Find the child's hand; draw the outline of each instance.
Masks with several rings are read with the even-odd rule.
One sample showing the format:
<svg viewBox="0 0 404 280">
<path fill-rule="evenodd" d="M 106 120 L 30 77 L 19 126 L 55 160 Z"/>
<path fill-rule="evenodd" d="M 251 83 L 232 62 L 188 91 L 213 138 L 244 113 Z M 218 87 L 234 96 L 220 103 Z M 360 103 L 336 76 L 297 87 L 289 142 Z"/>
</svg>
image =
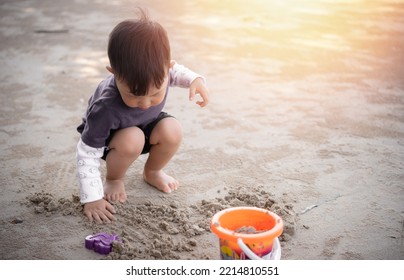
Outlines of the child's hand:
<svg viewBox="0 0 404 280">
<path fill-rule="evenodd" d="M 201 107 L 205 107 L 208 104 L 209 100 L 209 91 L 205 85 L 205 84 L 201 78 L 197 78 L 191 83 L 190 87 L 189 96 L 189 100 L 192 101 L 197 93 L 198 94 L 201 96 L 202 100 L 203 101 L 199 101 L 195 102 Z"/>
<path fill-rule="evenodd" d="M 110 203 L 103 199 L 87 203 L 84 206 L 84 213 L 91 222 L 94 220 L 98 223 L 104 223 L 102 222 L 108 223 L 117 219 L 112 215 L 116 213 L 114 208 Z"/>
</svg>

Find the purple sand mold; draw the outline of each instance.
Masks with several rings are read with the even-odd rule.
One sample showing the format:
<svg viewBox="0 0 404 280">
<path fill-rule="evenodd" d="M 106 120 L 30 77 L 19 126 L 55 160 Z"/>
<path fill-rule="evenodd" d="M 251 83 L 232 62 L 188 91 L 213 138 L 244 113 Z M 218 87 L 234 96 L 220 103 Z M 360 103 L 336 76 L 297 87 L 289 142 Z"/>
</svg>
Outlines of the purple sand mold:
<svg viewBox="0 0 404 280">
<path fill-rule="evenodd" d="M 96 252 L 101 254 L 105 254 L 105 255 L 110 253 L 112 249 L 112 245 L 113 241 L 122 242 L 117 235 L 112 234 L 111 236 L 110 234 L 103 232 L 92 235 L 88 235 L 85 239 L 85 247 L 88 249 L 92 249 Z"/>
</svg>

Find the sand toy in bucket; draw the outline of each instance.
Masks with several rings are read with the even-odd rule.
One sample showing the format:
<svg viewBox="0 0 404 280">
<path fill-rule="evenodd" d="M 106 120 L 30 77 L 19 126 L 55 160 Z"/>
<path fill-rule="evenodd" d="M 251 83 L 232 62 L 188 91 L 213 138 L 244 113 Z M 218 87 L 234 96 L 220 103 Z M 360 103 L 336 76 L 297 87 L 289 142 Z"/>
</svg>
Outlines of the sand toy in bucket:
<svg viewBox="0 0 404 280">
<path fill-rule="evenodd" d="M 278 238 L 283 233 L 283 221 L 278 215 L 265 209 L 253 207 L 234 207 L 220 211 L 213 216 L 211 222 L 211 230 L 219 237 L 220 253 L 221 259 L 252 259 L 279 260 L 281 257 L 281 247 Z"/>
</svg>

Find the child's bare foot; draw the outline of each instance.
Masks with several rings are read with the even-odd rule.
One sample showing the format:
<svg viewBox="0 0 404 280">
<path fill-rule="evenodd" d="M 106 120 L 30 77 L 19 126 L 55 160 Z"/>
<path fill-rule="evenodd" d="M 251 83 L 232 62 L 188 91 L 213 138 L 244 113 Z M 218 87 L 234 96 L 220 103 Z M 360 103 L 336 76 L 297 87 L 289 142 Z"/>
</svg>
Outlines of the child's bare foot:
<svg viewBox="0 0 404 280">
<path fill-rule="evenodd" d="M 159 190 L 166 193 L 169 193 L 177 189 L 179 185 L 179 182 L 174 178 L 166 174 L 164 171 L 160 170 L 155 171 L 153 170 L 147 170 L 145 169 L 143 174 L 144 178 L 145 181 Z"/>
<path fill-rule="evenodd" d="M 122 180 L 109 180 L 107 179 L 105 183 L 105 187 L 104 191 L 106 200 L 112 202 L 125 202 L 127 198 L 127 196 L 125 190 L 124 181 Z"/>
</svg>

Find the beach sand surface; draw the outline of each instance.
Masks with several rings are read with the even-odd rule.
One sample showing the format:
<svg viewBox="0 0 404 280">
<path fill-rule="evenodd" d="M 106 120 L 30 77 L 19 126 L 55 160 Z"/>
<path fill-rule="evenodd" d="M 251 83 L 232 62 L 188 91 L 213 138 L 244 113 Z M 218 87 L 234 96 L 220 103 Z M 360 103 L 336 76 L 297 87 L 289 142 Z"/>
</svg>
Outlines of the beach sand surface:
<svg viewBox="0 0 404 280">
<path fill-rule="evenodd" d="M 281 237 L 282 259 L 299 260 L 404 259 L 404 1 L 328 1 L 324 0 L 302 1 L 212 1 L 126 1 L 1 0 L 0 5 L 0 99 L 1 187 L 0 206 L 0 259 L 219 259 L 219 241 L 209 228 L 211 217 L 220 210 L 240 206 L 253 206 L 267 209 L 281 216 L 285 226 Z M 211 95 L 210 105 L 203 109 L 188 100 L 188 90 L 179 88 L 171 88 L 165 110 L 176 117 L 183 125 L 184 139 L 178 152 L 166 168 L 166 172 L 176 177 L 182 185 L 175 193 L 164 194 L 146 184 L 141 177 L 146 155 L 141 156 L 128 171 L 126 181 L 128 200 L 125 204 L 116 204 L 117 222 L 104 225 L 90 224 L 82 214 L 75 174 L 75 150 L 79 135 L 76 131 L 89 98 L 100 81 L 108 75 L 106 47 L 109 33 L 118 22 L 136 16 L 136 5 L 144 8 L 167 29 L 171 43 L 173 59 L 206 77 Z M 117 233 L 123 240 L 123 244 L 114 246 L 112 254 L 105 256 L 84 248 L 84 237 L 99 232 Z M 105 163 L 100 170 L 105 174 Z"/>
</svg>

